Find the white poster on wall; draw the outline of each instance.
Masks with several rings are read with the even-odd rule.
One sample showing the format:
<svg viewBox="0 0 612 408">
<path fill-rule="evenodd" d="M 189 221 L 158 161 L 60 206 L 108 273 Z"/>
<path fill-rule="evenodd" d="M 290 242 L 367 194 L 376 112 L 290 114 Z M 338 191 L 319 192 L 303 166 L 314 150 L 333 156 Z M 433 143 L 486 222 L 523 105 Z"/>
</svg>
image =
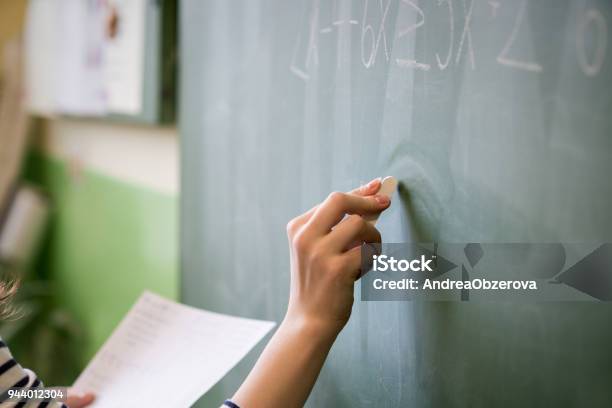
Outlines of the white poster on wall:
<svg viewBox="0 0 612 408">
<path fill-rule="evenodd" d="M 142 105 L 145 37 L 145 0 L 115 0 L 110 3 L 111 10 L 107 24 L 106 61 L 106 88 L 108 100 L 108 110 L 113 113 L 136 115 L 142 111 Z"/>
<path fill-rule="evenodd" d="M 118 0 L 96 1 L 68 0 L 31 0 L 29 5 L 26 29 L 26 65 L 28 106 L 31 112 L 46 115 L 59 113 L 83 116 L 102 116 L 110 113 L 132 115 L 139 115 L 142 111 L 143 77 L 145 50 L 146 0 Z"/>
</svg>

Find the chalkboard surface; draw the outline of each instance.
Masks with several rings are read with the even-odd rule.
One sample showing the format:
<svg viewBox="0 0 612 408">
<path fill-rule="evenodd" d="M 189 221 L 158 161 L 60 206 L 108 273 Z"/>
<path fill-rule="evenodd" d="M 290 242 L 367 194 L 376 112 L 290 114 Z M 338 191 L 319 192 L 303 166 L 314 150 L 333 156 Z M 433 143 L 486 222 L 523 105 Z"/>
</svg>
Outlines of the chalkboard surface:
<svg viewBox="0 0 612 408">
<path fill-rule="evenodd" d="M 402 183 L 394 204 L 378 223 L 385 241 L 500 242 L 611 242 L 612 238 L 612 6 L 607 1 L 519 0 L 513 1 L 455 0 L 263 1 L 185 0 L 181 4 L 182 247 L 183 300 L 193 305 L 242 316 L 281 320 L 287 303 L 289 276 L 285 223 L 325 197 L 331 190 L 347 190 L 376 176 L 395 175 Z M 310 407 L 371 407 L 612 406 L 612 307 L 605 303 L 511 303 L 361 302 L 357 285 L 353 317 L 334 346 L 309 402 Z M 201 407 L 213 407 L 234 392 L 255 360 L 257 349 L 202 400 Z"/>
</svg>

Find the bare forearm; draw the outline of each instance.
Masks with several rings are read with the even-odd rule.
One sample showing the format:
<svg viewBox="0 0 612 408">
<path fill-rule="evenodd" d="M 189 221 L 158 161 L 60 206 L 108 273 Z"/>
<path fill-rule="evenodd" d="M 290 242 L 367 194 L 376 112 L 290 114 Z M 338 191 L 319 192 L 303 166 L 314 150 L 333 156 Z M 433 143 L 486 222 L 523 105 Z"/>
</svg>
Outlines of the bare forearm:
<svg viewBox="0 0 612 408">
<path fill-rule="evenodd" d="M 337 334 L 334 330 L 328 330 L 315 323 L 286 318 L 266 347 L 250 374 L 235 395 L 233 399 L 239 406 L 248 408 L 271 407 L 299 407 L 303 406 L 317 378 L 329 351 Z"/>
</svg>

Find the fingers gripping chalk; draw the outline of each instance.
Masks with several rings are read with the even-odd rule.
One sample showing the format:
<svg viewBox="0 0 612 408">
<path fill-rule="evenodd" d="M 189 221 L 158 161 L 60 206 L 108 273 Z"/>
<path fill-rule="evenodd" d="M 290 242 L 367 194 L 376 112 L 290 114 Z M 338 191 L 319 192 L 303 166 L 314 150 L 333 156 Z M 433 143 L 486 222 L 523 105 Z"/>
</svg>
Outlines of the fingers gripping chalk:
<svg viewBox="0 0 612 408">
<path fill-rule="evenodd" d="M 397 188 L 398 182 L 396 178 L 392 176 L 388 176 L 383 179 L 379 190 L 376 194 L 388 196 L 390 199 Z M 380 213 L 369 215 L 363 218 L 372 225 L 375 225 L 379 217 Z"/>
</svg>

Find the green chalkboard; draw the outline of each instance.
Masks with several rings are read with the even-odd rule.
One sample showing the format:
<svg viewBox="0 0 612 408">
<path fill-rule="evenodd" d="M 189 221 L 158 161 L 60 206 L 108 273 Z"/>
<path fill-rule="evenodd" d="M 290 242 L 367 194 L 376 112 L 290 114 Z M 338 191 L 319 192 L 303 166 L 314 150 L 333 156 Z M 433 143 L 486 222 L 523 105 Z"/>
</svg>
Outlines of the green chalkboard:
<svg viewBox="0 0 612 408">
<path fill-rule="evenodd" d="M 378 225 L 385 241 L 500 242 L 612 242 L 612 6 L 607 1 L 525 0 L 507 1 L 459 0 L 215 1 L 185 0 L 180 3 L 182 176 L 181 197 L 182 298 L 188 303 L 213 310 L 250 317 L 281 320 L 287 303 L 289 272 L 285 223 L 325 197 L 331 190 L 346 190 L 376 176 L 392 174 L 400 180 L 400 194 Z M 352 319 L 334 346 L 308 404 L 312 407 L 373 407 L 612 406 L 612 306 L 605 303 L 512 303 L 360 302 L 358 285 Z M 212 407 L 233 393 L 257 357 L 258 349 L 203 398 L 200 407 Z"/>
</svg>

